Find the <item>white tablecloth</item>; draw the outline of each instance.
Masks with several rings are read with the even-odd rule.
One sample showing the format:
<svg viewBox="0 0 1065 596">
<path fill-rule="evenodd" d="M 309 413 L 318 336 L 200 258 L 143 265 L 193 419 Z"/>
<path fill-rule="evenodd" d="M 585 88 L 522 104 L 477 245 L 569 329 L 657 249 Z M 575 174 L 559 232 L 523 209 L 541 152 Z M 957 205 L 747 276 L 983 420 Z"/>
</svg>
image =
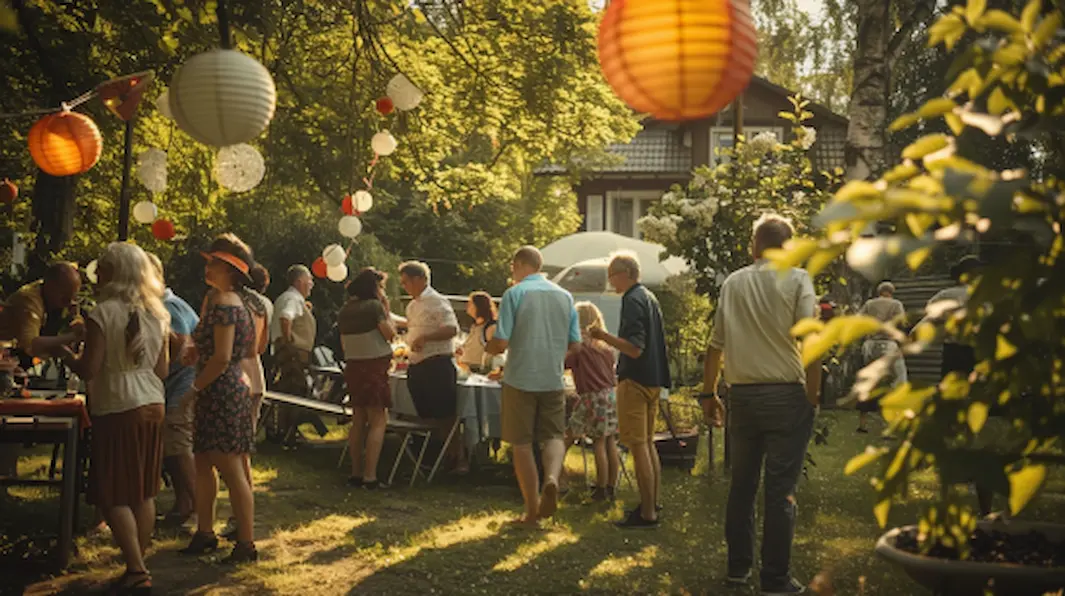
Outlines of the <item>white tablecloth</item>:
<svg viewBox="0 0 1065 596">
<path fill-rule="evenodd" d="M 462 419 L 465 430 L 465 444 L 471 450 L 480 442 L 501 437 L 500 413 L 501 409 L 501 385 L 481 375 L 472 375 L 468 378 L 459 381 L 457 388 L 457 416 Z M 393 413 L 409 416 L 418 416 L 407 385 L 406 373 L 395 373 L 390 376 L 390 384 L 392 392 Z"/>
</svg>

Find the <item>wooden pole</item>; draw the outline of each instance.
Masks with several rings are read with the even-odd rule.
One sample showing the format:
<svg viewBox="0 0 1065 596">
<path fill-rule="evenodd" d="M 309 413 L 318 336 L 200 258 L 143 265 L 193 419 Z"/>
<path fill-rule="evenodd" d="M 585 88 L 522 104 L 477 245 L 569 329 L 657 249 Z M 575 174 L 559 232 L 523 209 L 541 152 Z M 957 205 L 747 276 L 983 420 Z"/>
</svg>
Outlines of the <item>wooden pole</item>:
<svg viewBox="0 0 1065 596">
<path fill-rule="evenodd" d="M 132 145 L 135 115 L 125 122 L 123 166 L 120 196 L 118 232 L 118 240 L 123 242 L 129 240 L 130 200 L 130 177 L 132 165 Z"/>
</svg>

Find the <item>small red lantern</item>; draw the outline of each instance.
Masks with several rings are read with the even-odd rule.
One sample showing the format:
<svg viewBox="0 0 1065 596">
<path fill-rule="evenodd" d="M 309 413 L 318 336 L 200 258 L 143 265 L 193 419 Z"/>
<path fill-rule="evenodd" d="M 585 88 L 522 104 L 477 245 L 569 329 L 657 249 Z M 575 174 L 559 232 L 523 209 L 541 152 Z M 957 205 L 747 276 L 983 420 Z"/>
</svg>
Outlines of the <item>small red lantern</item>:
<svg viewBox="0 0 1065 596">
<path fill-rule="evenodd" d="M 7 204 L 11 204 L 17 199 L 19 188 L 6 177 L 1 184 L 0 182 L 0 203 Z"/>
<path fill-rule="evenodd" d="M 601 22 L 598 37 L 598 55 L 603 74 L 616 94 L 636 111 L 664 120 L 677 121 L 697 119 L 713 115 L 732 102 L 748 86 L 757 56 L 757 35 L 750 15 L 749 0 L 612 0 Z"/>
<path fill-rule="evenodd" d="M 356 213 L 354 202 L 351 194 L 348 194 L 343 198 L 341 207 L 344 214 L 349 216 L 351 215 L 355 215 Z"/>
<path fill-rule="evenodd" d="M 323 279 L 327 277 L 328 273 L 328 266 L 323 257 L 319 257 L 312 263 L 312 273 L 317 277 Z"/>
<path fill-rule="evenodd" d="M 164 219 L 158 219 L 150 225 L 152 233 L 155 238 L 162 241 L 168 241 L 173 239 L 176 235 L 176 230 L 174 225 L 170 220 Z"/>
<path fill-rule="evenodd" d="M 389 97 L 385 96 L 377 100 L 375 105 L 377 110 L 381 115 L 386 116 L 390 114 L 394 111 L 395 107 L 393 100 Z"/>
</svg>

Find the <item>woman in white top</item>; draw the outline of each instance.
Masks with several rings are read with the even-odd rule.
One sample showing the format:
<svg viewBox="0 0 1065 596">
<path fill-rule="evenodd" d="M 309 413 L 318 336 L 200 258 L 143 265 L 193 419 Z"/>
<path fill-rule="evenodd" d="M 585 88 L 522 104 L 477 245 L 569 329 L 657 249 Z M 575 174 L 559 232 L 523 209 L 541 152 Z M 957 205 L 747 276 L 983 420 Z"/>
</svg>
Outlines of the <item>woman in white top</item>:
<svg viewBox="0 0 1065 596">
<path fill-rule="evenodd" d="M 488 373 L 491 369 L 489 362 L 491 357 L 484 352 L 485 345 L 494 337 L 497 315 L 496 307 L 490 295 L 486 292 L 479 291 L 470 294 L 467 304 L 466 312 L 474 320 L 465 341 L 457 353 L 460 362 L 466 365 L 472 372 L 481 373 Z"/>
<path fill-rule="evenodd" d="M 99 260 L 100 301 L 89 317 L 84 351 L 80 359 L 68 350 L 66 361 L 69 368 L 89 383 L 89 406 L 93 425 L 88 500 L 102 511 L 126 562 L 126 571 L 114 584 L 115 593 L 151 593 L 151 578 L 143 562 L 155 521 L 155 497 L 159 490 L 163 453 L 162 440 L 165 414 L 163 381 L 168 371 L 169 314 L 162 301 L 164 287 L 144 250 L 132 244 L 112 243 Z"/>
</svg>

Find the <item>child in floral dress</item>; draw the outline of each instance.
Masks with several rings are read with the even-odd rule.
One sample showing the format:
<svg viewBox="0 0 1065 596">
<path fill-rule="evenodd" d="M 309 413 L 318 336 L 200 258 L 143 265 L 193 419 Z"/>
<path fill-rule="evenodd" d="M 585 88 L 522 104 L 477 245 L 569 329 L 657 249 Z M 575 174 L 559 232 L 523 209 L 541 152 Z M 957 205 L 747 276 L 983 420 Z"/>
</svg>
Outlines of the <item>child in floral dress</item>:
<svg viewBox="0 0 1065 596">
<path fill-rule="evenodd" d="M 593 501 L 612 500 L 619 473 L 619 458 L 616 440 L 618 423 L 615 393 L 616 381 L 615 367 L 616 356 L 612 348 L 604 342 L 590 337 L 591 328 L 605 328 L 603 314 L 592 302 L 580 302 L 575 305 L 582 334 L 582 342 L 572 349 L 566 359 L 565 366 L 572 371 L 578 397 L 568 421 L 567 432 L 572 437 L 587 437 L 593 441 L 596 467 L 596 484 L 592 496 Z"/>
</svg>

